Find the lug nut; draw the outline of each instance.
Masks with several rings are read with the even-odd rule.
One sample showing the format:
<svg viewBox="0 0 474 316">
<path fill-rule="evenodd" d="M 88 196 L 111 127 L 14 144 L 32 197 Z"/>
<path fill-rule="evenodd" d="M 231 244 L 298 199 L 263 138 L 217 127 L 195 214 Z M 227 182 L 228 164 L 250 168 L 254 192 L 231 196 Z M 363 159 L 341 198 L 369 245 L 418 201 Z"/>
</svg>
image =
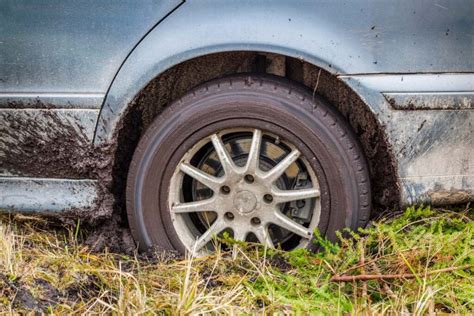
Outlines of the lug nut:
<svg viewBox="0 0 474 316">
<path fill-rule="evenodd" d="M 259 218 L 255 217 L 254 216 L 251 220 L 251 224 L 254 225 L 259 225 L 261 224 L 261 220 Z"/>
<path fill-rule="evenodd" d="M 230 212 L 226 212 L 225 215 L 226 218 L 230 220 L 233 220 L 234 219 L 234 215 Z"/>
<path fill-rule="evenodd" d="M 229 189 L 231 188 L 225 185 L 223 186 L 222 186 L 220 190 L 221 192 L 221 193 L 225 194 L 229 194 L 231 190 Z"/>
<path fill-rule="evenodd" d="M 248 183 L 253 183 L 254 181 L 254 177 L 252 175 L 248 174 L 246 176 L 245 174 L 244 180 Z"/>
<path fill-rule="evenodd" d="M 273 200 L 273 196 L 269 194 L 265 194 L 263 198 L 266 203 L 271 203 Z"/>
</svg>

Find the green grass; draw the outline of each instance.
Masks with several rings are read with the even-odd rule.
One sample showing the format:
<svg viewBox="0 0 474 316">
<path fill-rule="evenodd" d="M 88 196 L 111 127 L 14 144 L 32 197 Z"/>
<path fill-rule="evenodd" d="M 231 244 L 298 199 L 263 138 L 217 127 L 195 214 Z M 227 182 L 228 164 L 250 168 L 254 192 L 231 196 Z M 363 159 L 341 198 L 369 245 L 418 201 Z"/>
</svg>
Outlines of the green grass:
<svg viewBox="0 0 474 316">
<path fill-rule="evenodd" d="M 213 313 L 217 314 L 290 313 L 294 314 L 401 313 L 425 314 L 436 312 L 474 313 L 474 212 L 467 209 L 456 212 L 426 208 L 409 208 L 400 216 L 380 220 L 358 233 L 346 233 L 339 243 L 333 243 L 318 237 L 322 252 L 313 254 L 303 250 L 283 252 L 246 244 L 236 244 L 229 240 L 221 241 L 229 244 L 232 251 L 220 252 L 205 258 L 179 258 L 162 254 L 146 257 L 107 253 L 93 253 L 80 242 L 82 233 L 75 226 L 65 230 L 52 230 L 41 220 L 24 218 L 20 221 L 5 216 L 0 219 L 0 313 L 14 313 L 33 309 L 53 314 L 74 313 L 178 314 Z M 340 276 L 354 276 L 357 280 L 363 274 L 373 279 L 367 281 L 355 280 L 336 282 Z"/>
</svg>

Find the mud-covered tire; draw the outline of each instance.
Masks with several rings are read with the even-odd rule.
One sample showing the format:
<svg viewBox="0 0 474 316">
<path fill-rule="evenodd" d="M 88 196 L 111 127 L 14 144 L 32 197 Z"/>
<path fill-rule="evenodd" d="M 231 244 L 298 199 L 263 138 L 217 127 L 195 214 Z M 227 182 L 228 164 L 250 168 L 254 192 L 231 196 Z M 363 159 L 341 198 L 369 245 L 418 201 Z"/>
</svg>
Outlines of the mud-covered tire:
<svg viewBox="0 0 474 316">
<path fill-rule="evenodd" d="M 126 205 L 131 231 L 140 249 L 145 250 L 153 247 L 184 252 L 185 248 L 174 228 L 167 199 L 171 178 L 184 154 L 202 138 L 220 129 L 241 126 L 252 128 L 263 128 L 288 139 L 305 155 L 318 176 L 320 188 L 321 209 L 318 230 L 329 239 L 336 239 L 335 232 L 346 227 L 354 229 L 367 223 L 371 207 L 371 195 L 367 163 L 354 133 L 341 115 L 321 97 L 313 94 L 307 88 L 281 78 L 255 75 L 238 75 L 208 82 L 196 88 L 169 106 L 147 129 L 135 151 L 128 174 L 126 196 Z M 314 248 L 310 242 L 307 248 Z"/>
</svg>

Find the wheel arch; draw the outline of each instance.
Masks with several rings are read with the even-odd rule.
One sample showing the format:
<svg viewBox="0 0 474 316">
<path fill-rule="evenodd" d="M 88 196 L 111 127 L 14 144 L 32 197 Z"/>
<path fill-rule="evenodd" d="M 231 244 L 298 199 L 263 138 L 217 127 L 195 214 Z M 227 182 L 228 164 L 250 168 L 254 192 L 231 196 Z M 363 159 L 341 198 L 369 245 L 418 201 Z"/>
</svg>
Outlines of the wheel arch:
<svg viewBox="0 0 474 316">
<path fill-rule="evenodd" d="M 99 145 L 112 140 L 120 126 L 120 122 L 128 108 L 137 98 L 142 91 L 153 81 L 191 61 L 212 55 L 217 56 L 221 54 L 242 52 L 251 53 L 260 52 L 293 58 L 305 62 L 334 75 L 340 74 L 341 70 L 331 63 L 317 56 L 306 54 L 292 47 L 284 46 L 273 46 L 254 44 L 216 45 L 181 51 L 176 48 L 175 55 L 163 54 L 159 44 L 147 44 L 148 36 L 129 56 L 119 70 L 109 88 L 102 105 L 94 135 L 94 144 Z M 148 56 L 146 52 L 157 52 L 156 56 Z"/>
</svg>

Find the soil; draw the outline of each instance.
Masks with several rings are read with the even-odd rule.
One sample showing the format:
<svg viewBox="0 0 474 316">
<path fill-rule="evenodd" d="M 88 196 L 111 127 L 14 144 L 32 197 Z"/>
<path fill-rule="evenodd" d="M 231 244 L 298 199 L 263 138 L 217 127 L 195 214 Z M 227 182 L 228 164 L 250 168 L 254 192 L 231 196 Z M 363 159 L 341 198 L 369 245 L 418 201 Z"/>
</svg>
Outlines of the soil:
<svg viewBox="0 0 474 316">
<path fill-rule="evenodd" d="M 274 254 L 269 260 L 269 264 L 273 267 L 277 268 L 281 271 L 285 272 L 290 270 L 294 267 L 286 260 L 288 259 L 284 258 L 281 254 Z"/>
<path fill-rule="evenodd" d="M 110 218 L 106 219 L 95 225 L 86 227 L 86 238 L 84 242 L 85 245 L 89 246 L 92 252 L 102 252 L 106 249 L 115 253 L 124 253 L 128 255 L 133 255 L 136 250 L 136 246 L 130 232 L 128 225 L 124 223 L 119 215 L 113 214 Z"/>
<path fill-rule="evenodd" d="M 43 300 L 37 299 L 33 296 L 29 288 L 19 279 L 13 281 L 9 279 L 5 274 L 0 273 L 0 295 L 8 297 L 14 297 L 13 304 L 14 308 L 24 309 L 32 311 L 45 311 L 48 305 L 49 305 L 47 301 L 53 300 L 56 296 L 57 291 L 50 286 L 47 281 L 41 280 L 37 280 L 40 286 L 44 285 L 46 287 L 49 285 L 48 291 L 47 300 Z"/>
</svg>

